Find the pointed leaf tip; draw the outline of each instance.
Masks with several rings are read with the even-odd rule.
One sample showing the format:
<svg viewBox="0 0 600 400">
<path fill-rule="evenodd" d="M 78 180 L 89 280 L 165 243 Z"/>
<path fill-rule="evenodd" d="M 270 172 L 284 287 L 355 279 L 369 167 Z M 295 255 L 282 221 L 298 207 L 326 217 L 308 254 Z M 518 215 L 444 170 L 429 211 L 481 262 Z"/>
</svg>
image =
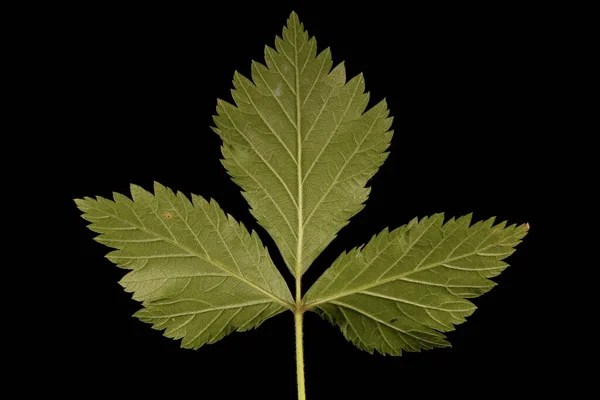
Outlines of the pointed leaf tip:
<svg viewBox="0 0 600 400">
<path fill-rule="evenodd" d="M 292 11 L 289 16 L 288 19 L 289 20 L 299 21 L 299 18 L 298 14 L 294 11 Z"/>
</svg>

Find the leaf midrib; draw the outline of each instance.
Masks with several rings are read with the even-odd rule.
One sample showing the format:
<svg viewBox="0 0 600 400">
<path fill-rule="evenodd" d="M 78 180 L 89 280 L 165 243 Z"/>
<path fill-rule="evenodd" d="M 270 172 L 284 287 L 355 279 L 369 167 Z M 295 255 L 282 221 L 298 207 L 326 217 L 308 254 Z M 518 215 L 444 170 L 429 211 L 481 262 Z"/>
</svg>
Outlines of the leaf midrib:
<svg viewBox="0 0 600 400">
<path fill-rule="evenodd" d="M 296 94 L 295 92 L 296 102 L 296 118 L 297 144 L 297 180 L 298 190 L 297 217 L 298 229 L 295 273 L 296 287 L 296 306 L 300 308 L 301 302 L 301 280 L 303 264 L 302 257 L 304 228 L 303 213 L 303 191 L 302 168 L 302 142 L 301 131 L 302 127 L 301 120 L 300 78 L 300 72 L 298 66 L 298 38 L 297 40 L 298 31 L 295 18 L 293 19 L 294 29 L 294 58 L 295 78 Z"/>
<path fill-rule="evenodd" d="M 144 315 L 145 318 L 153 319 L 177 317 L 191 315 L 198 315 L 210 312 L 226 310 L 240 308 L 240 309 L 257 305 L 266 304 L 272 303 L 269 301 L 260 301 L 249 301 L 244 303 L 240 303 L 232 305 L 216 306 L 211 305 L 211 307 L 199 310 L 188 311 L 179 313 L 167 314 L 160 314 Z M 155 305 L 161 306 L 165 304 L 160 303 Z M 181 301 L 188 300 L 186 299 L 182 299 Z"/>
<path fill-rule="evenodd" d="M 131 226 L 163 240 L 176 246 L 192 255 L 209 263 L 224 271 L 231 276 L 236 278 L 264 294 L 283 306 L 288 309 L 293 310 L 293 305 L 281 298 L 271 293 L 252 282 L 234 273 L 218 262 L 206 257 L 176 241 L 167 238 L 153 231 L 149 230 L 143 226 L 140 226 L 116 215 L 96 207 L 89 207 L 110 216 Z M 138 218 L 139 218 L 136 213 L 133 214 Z M 166 229 L 171 232 L 167 227 Z"/>
<path fill-rule="evenodd" d="M 460 256 L 429 264 L 417 270 L 411 270 L 404 273 L 387 278 L 377 282 L 368 284 L 353 290 L 342 292 L 332 296 L 305 304 L 305 308 L 308 310 L 313 308 L 321 304 L 326 303 L 339 298 L 359 293 L 366 290 L 397 280 L 399 280 L 414 273 L 426 270 L 462 259 L 480 253 L 481 250 L 485 250 L 495 246 L 509 238 L 505 237 L 499 241 L 491 244 L 485 247 L 479 248 L 479 247 L 473 251 Z M 493 229 L 489 236 L 481 242 L 484 243 L 495 231 Z M 402 257 L 406 253 L 403 253 Z"/>
</svg>

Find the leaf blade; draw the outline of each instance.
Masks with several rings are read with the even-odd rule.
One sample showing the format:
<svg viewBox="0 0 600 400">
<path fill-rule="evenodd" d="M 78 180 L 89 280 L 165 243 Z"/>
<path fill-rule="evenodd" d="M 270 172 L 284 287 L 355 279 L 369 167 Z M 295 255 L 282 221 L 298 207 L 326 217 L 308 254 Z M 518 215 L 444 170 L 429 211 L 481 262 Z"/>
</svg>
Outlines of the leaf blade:
<svg viewBox="0 0 600 400">
<path fill-rule="evenodd" d="M 144 308 L 135 315 L 143 321 L 152 323 L 155 329 L 165 329 L 165 335 L 176 339 L 183 338 L 182 347 L 197 348 L 207 343 L 212 343 L 235 330 L 242 331 L 259 325 L 268 318 L 293 307 L 291 294 L 255 232 L 250 233 L 230 216 L 226 215 L 214 201 L 209 202 L 194 194 L 191 201 L 180 192 L 176 194 L 156 182 L 154 195 L 135 185 L 130 186 L 133 200 L 119 194 L 114 194 L 114 202 L 103 198 L 75 200 L 84 218 L 92 223 L 88 228 L 101 234 L 94 239 L 117 250 L 107 253 L 107 258 L 119 266 L 131 270 L 120 282 L 126 291 L 133 293 L 133 298 L 143 303 Z"/>
<path fill-rule="evenodd" d="M 493 226 L 493 219 L 471 225 L 471 215 L 447 221 L 444 225 L 442 213 L 414 221 L 391 232 L 385 230 L 377 235 L 362 248 L 342 254 L 305 295 L 305 307 L 315 311 L 331 322 L 339 325 L 346 338 L 362 349 L 372 352 L 376 350 L 384 354 L 399 355 L 403 352 L 449 346 L 442 333 L 452 330 L 474 312 L 475 306 L 467 299 L 476 297 L 490 290 L 496 284 L 490 280 L 509 265 L 501 261 L 514 252 L 514 248 L 527 233 L 528 225 L 506 227 L 504 223 Z M 356 330 L 355 326 L 362 326 L 363 330 Z"/>
<path fill-rule="evenodd" d="M 332 69 L 333 62 L 328 48 L 317 54 L 316 40 L 305 31 L 296 14 L 292 13 L 281 37 L 276 37 L 275 48 L 265 47 L 265 65 L 252 62 L 252 81 L 235 72 L 234 77 L 233 104 L 219 100 L 214 130 L 223 140 L 223 164 L 236 183 L 241 187 L 255 217 L 274 239 L 289 269 L 294 276 L 302 275 L 314 260 L 331 241 L 352 216 L 361 210 L 369 192 L 365 186 L 387 157 L 385 152 L 391 139 L 391 119 L 384 100 L 366 112 L 368 95 L 364 93 L 364 80 L 361 74 L 347 82 L 343 63 Z"/>
</svg>

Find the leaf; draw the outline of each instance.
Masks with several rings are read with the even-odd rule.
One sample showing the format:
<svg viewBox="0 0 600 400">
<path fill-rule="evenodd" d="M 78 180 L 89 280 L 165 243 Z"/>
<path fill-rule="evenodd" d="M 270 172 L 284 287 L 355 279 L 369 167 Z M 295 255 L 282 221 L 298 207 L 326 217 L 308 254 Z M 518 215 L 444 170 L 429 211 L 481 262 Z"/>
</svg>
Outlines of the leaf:
<svg viewBox="0 0 600 400">
<path fill-rule="evenodd" d="M 341 255 L 305 295 L 306 308 L 314 310 L 324 318 L 340 326 L 345 337 L 358 347 L 369 352 L 376 350 L 383 354 L 399 355 L 403 352 L 450 346 L 441 332 L 453 330 L 455 325 L 463 322 L 476 308 L 467 298 L 476 297 L 490 290 L 496 284 L 488 279 L 497 275 L 509 265 L 502 260 L 514 252 L 514 248 L 527 233 L 528 225 L 505 227 L 506 222 L 493 226 L 494 218 L 470 226 L 471 215 L 443 222 L 443 214 L 437 214 L 427 218 L 416 220 L 391 232 L 384 230 L 361 249 L 355 249 Z"/>
<path fill-rule="evenodd" d="M 298 400 L 305 400 L 303 314 L 312 310 L 339 327 L 346 338 L 364 351 L 395 355 L 408 351 L 450 346 L 444 337 L 476 309 L 469 300 L 490 290 L 496 284 L 490 280 L 509 265 L 504 262 L 527 232 L 529 225 L 495 225 L 493 219 L 471 225 L 471 215 L 445 222 L 442 213 L 414 221 L 391 232 L 384 230 L 361 247 L 342 254 L 301 299 L 303 273 L 349 220 L 362 209 L 369 194 L 368 182 L 387 158 L 387 151 L 393 132 L 385 99 L 367 111 L 368 99 L 362 74 L 347 81 L 343 63 L 333 67 L 329 48 L 318 54 L 316 42 L 305 30 L 293 12 L 273 48 L 265 47 L 265 65 L 253 62 L 251 80 L 235 72 L 232 95 L 234 104 L 218 99 L 214 130 L 222 139 L 223 164 L 242 191 L 256 220 L 271 234 L 295 280 L 295 299 L 256 234 L 245 229 L 215 203 L 192 194 L 192 200 L 155 183 L 154 195 L 132 184 L 132 199 L 116 193 L 113 201 L 102 198 L 75 200 L 92 230 L 101 234 L 95 239 L 115 249 L 106 257 L 129 271 L 120 282 L 144 307 L 135 315 L 169 337 L 182 340 L 182 347 L 198 348 L 231 333 L 259 326 L 263 321 L 287 309 L 294 312 Z"/>
<path fill-rule="evenodd" d="M 274 239 L 288 267 L 294 276 L 301 276 L 320 253 L 334 238 L 339 230 L 348 223 L 348 219 L 361 210 L 370 192 L 365 186 L 387 157 L 386 150 L 392 137 L 391 124 L 386 103 L 382 101 L 364 114 L 369 97 L 364 91 L 364 80 L 361 74 L 346 82 L 345 69 L 342 63 L 332 70 L 332 58 L 328 48 L 317 55 L 315 37 L 310 38 L 293 12 L 283 32 L 283 38 L 276 37 L 275 48 L 265 47 L 266 66 L 255 61 L 252 65 L 252 82 L 236 72 L 234 76 L 233 105 L 222 100 L 218 100 L 215 130 L 223 140 L 223 164 L 233 179 L 242 189 L 255 217 Z"/>
<path fill-rule="evenodd" d="M 293 300 L 285 282 L 255 232 L 249 234 L 245 227 L 223 212 L 216 202 L 209 202 L 193 194 L 191 203 L 180 191 L 176 194 L 158 183 L 154 185 L 155 196 L 136 185 L 131 186 L 132 200 L 120 194 L 114 194 L 114 202 L 100 197 L 95 200 L 89 197 L 76 202 L 85 219 L 91 222 L 90 229 L 100 234 L 95 240 L 117 249 L 106 256 L 120 267 L 131 270 L 120 282 L 127 292 L 133 292 L 133 298 L 143 302 L 144 308 L 136 314 L 142 321 L 152 323 L 155 329 L 166 329 L 165 335 L 174 339 L 183 338 L 182 347 L 197 348 L 207 343 L 212 343 L 235 330 L 241 331 L 256 327 L 270 317 L 292 307 Z"/>
</svg>

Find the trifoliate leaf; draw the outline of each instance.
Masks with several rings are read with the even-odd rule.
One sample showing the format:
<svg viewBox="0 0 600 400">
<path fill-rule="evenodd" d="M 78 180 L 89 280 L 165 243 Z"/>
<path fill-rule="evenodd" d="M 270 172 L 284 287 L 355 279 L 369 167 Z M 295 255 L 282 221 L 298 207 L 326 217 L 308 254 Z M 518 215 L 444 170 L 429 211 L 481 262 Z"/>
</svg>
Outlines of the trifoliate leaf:
<svg viewBox="0 0 600 400">
<path fill-rule="evenodd" d="M 305 399 L 303 333 L 303 312 L 314 311 L 340 327 L 346 338 L 363 350 L 394 355 L 449 345 L 444 335 L 476 310 L 469 300 L 488 291 L 496 284 L 490 280 L 508 266 L 504 261 L 527 233 L 528 225 L 494 225 L 493 219 L 471 225 L 471 215 L 445 222 L 441 214 L 413 221 L 391 232 L 384 230 L 365 245 L 342 254 L 301 299 L 301 276 L 350 218 L 362 209 L 370 190 L 364 186 L 386 159 L 392 132 L 385 100 L 365 112 L 368 102 L 362 74 L 347 82 L 343 63 L 332 69 L 332 58 L 328 48 L 317 55 L 317 43 L 305 30 L 293 12 L 274 48 L 265 47 L 265 64 L 252 63 L 252 81 L 235 72 L 232 95 L 235 105 L 218 100 L 214 129 L 223 140 L 223 163 L 251 206 L 251 212 L 274 240 L 295 279 L 295 300 L 255 232 L 250 233 L 217 205 L 193 194 L 191 200 L 156 183 L 154 195 L 137 186 L 130 187 L 133 200 L 116 193 L 113 201 L 99 197 L 75 201 L 100 242 L 116 249 L 107 256 L 120 267 L 131 270 L 120 282 L 144 307 L 136 315 L 174 339 L 182 338 L 182 347 L 195 348 L 218 340 L 230 332 L 246 330 L 287 309 L 294 312 L 298 398 Z"/>
<path fill-rule="evenodd" d="M 142 321 L 152 323 L 154 328 L 163 330 L 166 336 L 177 339 L 182 338 L 182 347 L 197 348 L 207 343 L 212 343 L 235 330 L 241 331 L 256 327 L 270 317 L 292 307 L 293 300 L 287 286 L 255 232 L 250 233 L 230 216 L 225 214 L 214 201 L 209 202 L 198 196 L 192 194 L 192 202 L 180 192 L 176 194 L 159 184 L 155 184 L 155 196 L 135 185 L 130 186 L 133 200 L 119 194 L 114 194 L 114 202 L 103 198 L 76 200 L 79 209 L 84 212 L 83 218 L 91 222 L 90 229 L 100 234 L 95 240 L 119 250 L 108 253 L 107 258 L 123 268 L 131 270 L 120 282 L 127 292 L 133 292 L 133 298 L 143 302 L 144 308 L 136 314 Z"/>
<path fill-rule="evenodd" d="M 475 311 L 475 306 L 466 299 L 476 297 L 490 290 L 496 284 L 488 279 L 497 275 L 509 265 L 501 261 L 514 252 L 514 248 L 527 233 L 528 225 L 505 227 L 506 222 L 493 226 L 493 219 L 470 226 L 471 216 L 452 219 L 443 224 L 443 214 L 437 214 L 427 218 L 416 220 L 391 232 L 384 230 L 361 249 L 356 249 L 341 255 L 310 289 L 305 296 L 306 308 L 317 311 L 322 317 L 340 326 L 344 336 L 358 347 L 369 352 L 376 350 L 383 354 L 399 355 L 404 351 L 416 351 L 449 345 L 442 333 L 453 329 Z"/>
<path fill-rule="evenodd" d="M 251 206 L 252 213 L 273 238 L 292 274 L 299 277 L 331 241 L 350 218 L 362 209 L 369 193 L 365 186 L 387 157 L 386 151 L 392 136 L 386 103 L 382 101 L 364 114 L 368 101 L 368 95 L 364 93 L 364 81 L 361 74 L 346 82 L 345 67 L 342 63 L 332 70 L 332 60 L 329 48 L 317 54 L 316 40 L 305 31 L 296 14 L 292 13 L 283 32 L 283 38 L 276 37 L 275 48 L 265 47 L 266 66 L 255 61 L 252 65 L 252 82 L 236 72 L 232 94 L 236 106 L 221 100 L 218 103 L 215 130 L 223 140 L 223 163 L 234 180 L 244 190 L 243 194 Z"/>
</svg>

